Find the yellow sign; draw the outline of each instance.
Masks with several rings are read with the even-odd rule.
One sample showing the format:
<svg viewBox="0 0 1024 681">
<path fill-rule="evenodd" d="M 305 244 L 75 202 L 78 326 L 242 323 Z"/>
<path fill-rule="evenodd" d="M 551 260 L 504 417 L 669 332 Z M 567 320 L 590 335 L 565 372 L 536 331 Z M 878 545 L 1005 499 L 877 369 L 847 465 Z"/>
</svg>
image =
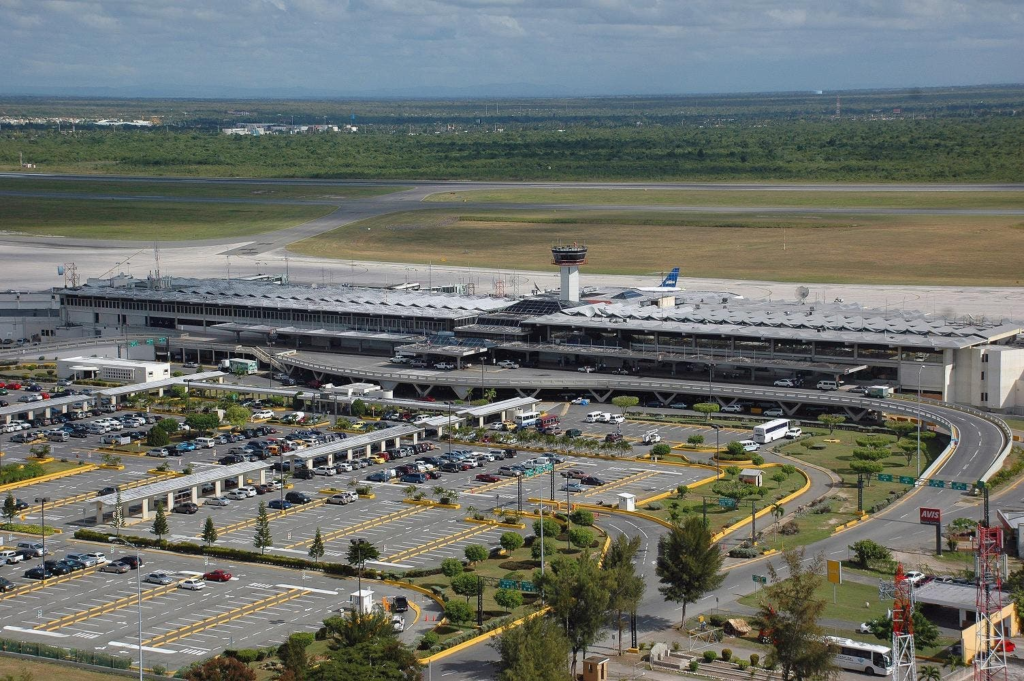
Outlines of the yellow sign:
<svg viewBox="0 0 1024 681">
<path fill-rule="evenodd" d="M 834 584 L 842 584 L 842 571 L 841 562 L 836 560 L 826 560 L 827 574 L 827 582 Z"/>
</svg>

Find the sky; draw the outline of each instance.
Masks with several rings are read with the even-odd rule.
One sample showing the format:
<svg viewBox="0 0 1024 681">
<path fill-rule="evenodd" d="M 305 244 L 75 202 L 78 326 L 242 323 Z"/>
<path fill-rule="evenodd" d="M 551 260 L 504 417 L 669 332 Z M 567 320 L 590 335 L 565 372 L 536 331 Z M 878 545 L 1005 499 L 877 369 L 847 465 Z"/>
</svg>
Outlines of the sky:
<svg viewBox="0 0 1024 681">
<path fill-rule="evenodd" d="M 301 92 L 339 97 L 378 94 L 427 96 L 452 91 L 560 95 L 721 93 L 1017 83 L 1024 81 L 1024 0 L 93 0 L 0 0 L 0 93 L 43 92 L 61 93 L 81 88 L 108 88 L 120 94 L 194 96 Z"/>
</svg>

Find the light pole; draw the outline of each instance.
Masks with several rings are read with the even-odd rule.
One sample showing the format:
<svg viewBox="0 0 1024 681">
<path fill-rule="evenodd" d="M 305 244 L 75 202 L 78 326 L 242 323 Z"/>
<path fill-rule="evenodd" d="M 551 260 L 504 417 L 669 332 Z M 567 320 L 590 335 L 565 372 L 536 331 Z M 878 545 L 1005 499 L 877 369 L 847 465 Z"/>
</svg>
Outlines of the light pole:
<svg viewBox="0 0 1024 681">
<path fill-rule="evenodd" d="M 917 477 L 920 478 L 921 474 L 921 426 L 922 422 L 921 407 L 922 394 L 921 393 L 921 377 L 923 369 L 923 364 L 919 365 L 918 386 L 918 392 L 917 399 L 919 410 L 917 420 Z"/>
<path fill-rule="evenodd" d="M 539 506 L 540 512 L 540 571 L 542 576 L 544 575 L 545 565 L 544 536 L 544 506 L 542 502 Z"/>
<path fill-rule="evenodd" d="M 710 403 L 712 400 L 712 390 L 713 372 L 716 365 L 713 363 L 709 363 L 709 383 L 708 402 Z"/>
<path fill-rule="evenodd" d="M 720 479 L 721 471 L 721 464 L 719 446 L 720 425 L 712 424 L 711 427 L 715 430 L 716 436 L 715 463 L 716 461 L 716 479 Z"/>
<path fill-rule="evenodd" d="M 45 542 L 46 544 L 45 523 L 45 504 L 50 501 L 50 497 L 35 497 L 35 503 L 41 504 L 41 525 L 42 547 L 43 556 L 45 557 L 46 553 L 46 549 Z"/>
<path fill-rule="evenodd" d="M 451 454 L 452 450 L 452 406 L 453 406 L 451 401 L 447 401 L 446 403 L 448 410 L 448 428 L 447 432 L 448 450 L 448 454 Z"/>
<path fill-rule="evenodd" d="M 139 681 L 144 681 L 143 660 L 143 622 L 142 605 L 141 572 L 142 562 L 138 546 L 131 543 L 119 537 L 110 538 L 111 543 L 120 543 L 134 549 L 136 554 L 136 566 L 138 610 L 138 625 Z"/>
</svg>

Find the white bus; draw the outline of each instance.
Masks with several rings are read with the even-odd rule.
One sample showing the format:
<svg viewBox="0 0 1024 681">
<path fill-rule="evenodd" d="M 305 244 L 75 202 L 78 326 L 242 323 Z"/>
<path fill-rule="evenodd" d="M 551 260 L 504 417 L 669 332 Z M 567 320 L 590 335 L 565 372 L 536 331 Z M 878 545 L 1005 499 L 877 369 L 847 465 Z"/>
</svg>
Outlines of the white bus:
<svg viewBox="0 0 1024 681">
<path fill-rule="evenodd" d="M 835 648 L 835 664 L 845 670 L 862 672 L 870 676 L 876 675 L 889 676 L 893 671 L 890 647 L 877 644 L 865 643 L 845 638 L 826 636 L 825 640 Z"/>
<path fill-rule="evenodd" d="M 518 414 L 514 417 L 514 421 L 517 427 L 526 428 L 536 424 L 541 415 L 538 411 L 529 411 Z"/>
<path fill-rule="evenodd" d="M 753 432 L 753 439 L 756 443 L 763 444 L 784 438 L 790 426 L 790 421 L 786 419 L 776 419 L 754 427 Z"/>
</svg>

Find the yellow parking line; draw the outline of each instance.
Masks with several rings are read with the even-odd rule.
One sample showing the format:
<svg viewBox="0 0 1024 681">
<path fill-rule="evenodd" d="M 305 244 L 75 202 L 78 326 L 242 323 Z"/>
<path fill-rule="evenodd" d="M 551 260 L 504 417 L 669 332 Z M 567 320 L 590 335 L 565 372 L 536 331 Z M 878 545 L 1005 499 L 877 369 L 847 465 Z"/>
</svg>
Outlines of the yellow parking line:
<svg viewBox="0 0 1024 681">
<path fill-rule="evenodd" d="M 39 583 L 30 587 L 17 588 L 15 591 L 4 594 L 2 600 L 6 600 L 30 593 L 38 591 L 47 587 L 65 583 L 97 572 L 98 567 L 92 567 L 66 575 L 51 578 L 44 580 L 39 580 Z"/>
<path fill-rule="evenodd" d="M 468 489 L 465 493 L 470 494 L 476 494 L 485 493 L 498 488 L 514 484 L 517 482 L 517 476 L 513 476 L 505 480 L 485 484 L 475 488 Z M 572 466 L 571 462 L 555 465 L 554 469 L 558 470 Z M 524 479 L 532 479 L 540 477 L 538 474 L 529 478 Z"/>
<path fill-rule="evenodd" d="M 37 630 L 53 631 L 63 627 L 72 625 L 87 619 L 109 613 L 122 608 L 136 605 L 140 602 L 138 594 L 133 594 L 102 605 L 62 617 L 36 626 Z M 143 602 L 175 590 L 177 587 L 177 583 L 149 590 L 141 594 Z"/>
<path fill-rule="evenodd" d="M 429 507 L 418 507 L 416 508 L 394 512 L 390 514 L 367 520 L 345 528 L 322 534 L 322 538 L 325 543 L 346 535 L 363 531 L 370 528 L 389 523 L 402 518 L 406 518 L 419 513 L 429 510 Z M 313 540 L 312 536 L 311 538 L 294 543 L 285 547 L 289 549 L 311 544 Z"/>
<path fill-rule="evenodd" d="M 200 621 L 154 637 L 143 642 L 144 646 L 158 647 L 195 634 L 205 630 L 266 609 L 281 604 L 310 593 L 308 590 L 292 589 L 286 592 L 274 595 L 228 611 L 219 615 L 206 618 Z"/>
<path fill-rule="evenodd" d="M 645 471 L 627 476 L 602 486 L 596 487 L 581 494 L 581 498 L 597 494 L 641 480 L 658 475 L 661 471 Z"/>
<path fill-rule="evenodd" d="M 421 546 L 394 554 L 387 558 L 387 562 L 395 562 L 438 549 L 456 542 L 494 529 L 494 526 L 485 526 L 481 527 L 476 527 L 461 531 L 454 534 L 431 541 Z"/>
<path fill-rule="evenodd" d="M 306 504 L 296 505 L 289 509 L 268 512 L 268 519 L 271 521 L 278 520 L 289 515 L 292 515 L 324 505 L 327 501 L 319 499 Z M 218 534 L 226 534 L 255 525 L 258 518 L 254 517 L 249 519 L 237 522 L 218 529 Z"/>
</svg>

